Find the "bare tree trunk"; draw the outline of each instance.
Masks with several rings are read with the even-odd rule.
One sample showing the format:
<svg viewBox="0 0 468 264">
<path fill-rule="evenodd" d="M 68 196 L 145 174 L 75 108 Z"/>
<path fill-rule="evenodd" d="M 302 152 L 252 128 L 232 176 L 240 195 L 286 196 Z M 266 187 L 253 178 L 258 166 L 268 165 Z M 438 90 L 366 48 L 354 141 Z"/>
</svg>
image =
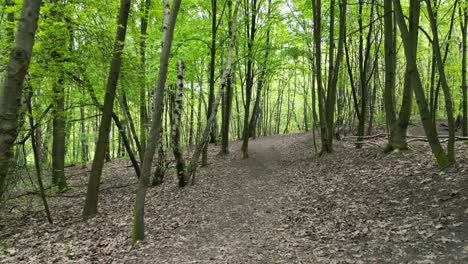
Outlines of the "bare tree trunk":
<svg viewBox="0 0 468 264">
<path fill-rule="evenodd" d="M 141 36 L 140 45 L 141 74 L 141 78 L 142 82 L 140 89 L 140 135 L 141 149 L 139 149 L 140 159 L 141 160 L 145 150 L 147 134 L 148 126 L 148 112 L 146 102 L 146 91 L 147 93 L 146 84 L 146 41 L 148 36 L 147 32 L 149 11 L 151 4 L 151 0 L 145 0 L 141 2 L 141 9 L 143 10 L 143 14 L 141 18 L 140 29 Z"/>
<path fill-rule="evenodd" d="M 225 155 L 229 153 L 229 132 L 231 118 L 232 106 L 232 100 L 233 94 L 232 83 L 233 75 L 229 76 L 227 82 L 223 100 L 223 108 L 222 133 L 221 131 L 222 137 L 222 142 L 220 154 Z"/>
<path fill-rule="evenodd" d="M 447 146 L 447 154 L 449 162 L 451 163 L 455 162 L 455 129 L 454 124 L 455 120 L 453 114 L 453 104 L 451 96 L 451 92 L 449 87 L 445 73 L 444 64 L 442 57 L 441 52 L 439 41 L 438 31 L 438 27 L 431 4 L 430 0 L 425 0 L 433 37 L 432 45 L 434 46 L 435 55 L 439 73 L 439 80 L 441 83 L 444 94 L 445 102 L 445 106 L 447 114 L 449 134 L 449 138 Z"/>
<path fill-rule="evenodd" d="M 219 104 L 220 104 L 223 92 L 226 85 L 229 77 L 231 73 L 232 59 L 232 55 L 236 39 L 237 27 L 237 16 L 241 0 L 237 0 L 236 3 L 233 16 L 230 25 L 231 32 L 229 48 L 227 58 L 227 62 L 224 70 L 219 88 L 218 96 L 217 96 L 212 109 L 212 113 L 210 113 L 210 117 L 207 121 L 202 137 L 200 141 L 197 145 L 194 153 L 191 158 L 190 163 L 187 169 L 187 177 L 189 177 L 189 182 L 193 185 L 195 182 L 195 176 L 197 171 L 200 155 L 204 148 L 208 143 L 210 131 L 217 114 Z"/>
<path fill-rule="evenodd" d="M 430 113 L 429 109 L 420 77 L 416 61 L 416 55 L 414 45 L 418 44 L 411 41 L 411 37 L 404 19 L 400 1 L 398 0 L 393 0 L 395 11 L 395 15 L 397 23 L 400 29 L 401 35 L 403 41 L 407 66 L 411 75 L 411 81 L 414 86 L 414 90 L 419 108 L 422 123 L 430 146 L 439 166 L 446 166 L 450 164 L 449 158 L 445 153 L 440 143 L 436 129 L 430 117 Z M 420 15 L 420 4 L 418 0 L 411 0 L 412 7 L 411 11 L 413 14 L 409 22 L 410 24 L 417 25 Z"/>
<path fill-rule="evenodd" d="M 178 63 L 177 88 L 176 86 L 174 105 L 173 112 L 172 137 L 172 146 L 174 157 L 176 161 L 176 167 L 179 187 L 183 187 L 187 185 L 187 180 L 185 176 L 185 164 L 182 151 L 180 147 L 180 143 L 181 131 L 183 98 L 184 88 L 184 83 L 185 65 L 181 60 Z"/>
<path fill-rule="evenodd" d="M 216 51 L 216 46 L 217 28 L 218 30 L 217 21 L 217 0 L 211 0 L 211 34 L 210 55 L 209 78 L 209 88 L 208 103 L 208 107 L 206 119 L 208 120 L 212 111 L 212 109 L 215 97 L 215 73 Z M 208 161 L 207 160 L 208 145 L 207 144 L 203 150 L 202 157 L 202 166 L 206 166 Z M 212 126 L 210 134 L 210 143 L 216 143 L 216 130 Z"/>
<path fill-rule="evenodd" d="M 43 185 L 42 177 L 41 162 L 39 155 L 38 147 L 34 131 L 34 121 L 32 109 L 32 102 L 31 104 L 33 94 L 31 86 L 29 89 L 26 102 L 27 106 L 27 109 L 29 113 L 29 119 L 30 129 L 31 141 L 33 152 L 35 166 L 37 179 L 39 187 L 40 194 L 46 214 L 47 219 L 50 224 L 53 223 L 51 215 L 47 201 Z"/>
<path fill-rule="evenodd" d="M 89 179 L 85 203 L 83 211 L 83 217 L 88 218 L 97 214 L 97 209 L 99 189 L 100 180 L 102 173 L 106 151 L 109 145 L 109 132 L 110 132 L 114 101 L 117 84 L 120 73 L 122 52 L 123 51 L 129 13 L 130 7 L 130 0 L 121 0 L 116 37 L 114 45 L 113 57 L 108 78 L 107 85 L 106 94 L 102 111 L 102 116 L 96 148 L 93 162 Z"/>
<path fill-rule="evenodd" d="M 468 34 L 467 30 L 468 26 L 468 8 L 465 1 L 462 2 L 464 3 L 459 5 L 460 20 L 462 35 L 462 113 L 463 119 L 461 124 L 463 136 L 468 136 L 468 93 L 467 70 L 467 58 Z M 463 12 L 462 10 L 463 7 Z"/>
<path fill-rule="evenodd" d="M 245 88 L 246 95 L 244 111 L 243 141 L 241 150 L 243 154 L 243 158 L 248 158 L 249 129 L 249 121 L 251 100 L 252 94 L 252 90 L 254 82 L 254 62 L 253 58 L 254 54 L 254 44 L 256 32 L 256 24 L 258 13 L 257 0 L 251 0 L 250 7 L 249 11 L 246 10 L 247 14 L 251 14 L 249 27 L 251 27 L 247 29 L 247 35 L 248 39 L 247 46 L 247 56 L 246 79 L 246 90 Z"/>
<path fill-rule="evenodd" d="M 127 97 L 125 91 L 122 91 L 122 95 L 120 97 L 120 102 L 123 113 L 126 118 L 125 118 L 128 122 L 129 127 L 130 129 L 130 133 L 133 138 L 137 150 L 140 155 L 140 158 L 143 154 L 142 149 L 142 147 L 136 131 L 135 124 L 132 117 L 128 103 Z"/>
<path fill-rule="evenodd" d="M 85 116 L 84 99 L 82 99 L 80 103 L 80 116 L 81 120 L 80 125 L 80 131 L 81 155 L 81 159 L 84 167 L 89 160 L 89 147 L 87 142 L 85 120 L 84 122 Z M 84 97 L 84 88 L 82 91 L 82 97 Z"/>
<path fill-rule="evenodd" d="M 28 70 L 37 27 L 38 20 L 41 1 L 33 0 L 23 0 L 22 13 L 19 22 L 14 45 L 12 49 L 7 67 L 3 90 L 0 95 L 0 150 L 0 182 L 0 199 L 4 195 L 6 179 L 9 169 L 10 161 L 12 157 L 12 149 L 15 141 L 18 135 L 18 121 L 20 116 L 22 95 L 24 79 Z"/>
<path fill-rule="evenodd" d="M 194 141 L 194 113 L 195 99 L 194 84 L 192 80 L 191 83 L 191 88 L 190 107 L 190 111 L 189 130 L 188 147 L 188 151 L 190 151 Z"/>
<path fill-rule="evenodd" d="M 166 34 L 165 35 L 163 48 L 160 57 L 159 73 L 156 90 L 155 101 L 155 108 L 152 114 L 152 118 L 149 136 L 146 149 L 144 155 L 142 166 L 142 171 L 139 180 L 134 209 L 134 217 L 132 233 L 132 244 L 144 239 L 144 221 L 145 199 L 146 193 L 151 175 L 151 167 L 156 148 L 157 143 L 161 136 L 162 121 L 165 87 L 167 77 L 168 67 L 174 32 L 175 25 L 181 2 L 181 0 L 174 0 L 170 16 L 168 21 Z"/>
</svg>

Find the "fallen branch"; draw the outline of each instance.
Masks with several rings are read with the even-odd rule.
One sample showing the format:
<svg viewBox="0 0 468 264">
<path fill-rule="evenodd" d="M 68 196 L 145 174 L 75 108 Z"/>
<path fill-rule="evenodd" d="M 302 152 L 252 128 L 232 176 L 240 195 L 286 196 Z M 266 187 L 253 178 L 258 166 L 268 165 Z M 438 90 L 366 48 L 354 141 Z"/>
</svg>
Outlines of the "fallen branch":
<svg viewBox="0 0 468 264">
<path fill-rule="evenodd" d="M 381 133 L 379 134 L 367 136 L 363 136 L 361 137 L 357 136 L 353 136 L 343 137 L 342 140 L 351 139 L 358 139 L 356 138 L 365 139 L 371 139 L 381 137 L 388 136 L 388 133 Z M 358 142 L 356 143 L 360 143 L 362 142 Z"/>
<path fill-rule="evenodd" d="M 412 137 L 412 139 L 408 140 L 407 143 L 415 142 L 417 141 L 428 142 L 427 138 L 425 137 Z M 457 136 L 456 138 L 455 136 L 455 141 L 468 141 L 468 137 L 461 137 Z M 440 136 L 438 137 L 442 139 L 440 142 L 443 143 L 448 142 L 449 139 L 448 136 Z"/>
<path fill-rule="evenodd" d="M 380 148 L 382 147 L 381 145 L 373 142 L 363 141 L 356 141 L 358 142 L 353 142 L 353 144 L 364 144 L 376 146 Z"/>
</svg>

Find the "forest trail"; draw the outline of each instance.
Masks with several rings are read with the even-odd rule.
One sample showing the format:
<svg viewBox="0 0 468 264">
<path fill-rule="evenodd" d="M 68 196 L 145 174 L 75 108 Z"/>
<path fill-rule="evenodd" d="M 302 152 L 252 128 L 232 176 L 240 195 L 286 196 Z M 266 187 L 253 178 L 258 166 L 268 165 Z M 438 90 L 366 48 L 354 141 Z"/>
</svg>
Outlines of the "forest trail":
<svg viewBox="0 0 468 264">
<path fill-rule="evenodd" d="M 167 175 L 164 184 L 150 189 L 147 195 L 146 222 L 146 239 L 134 247 L 130 246 L 133 201 L 136 186 L 133 172 L 126 162 L 106 163 L 98 216 L 85 222 L 80 217 L 85 189 L 86 175 L 77 172 L 70 182 L 77 187 L 60 198 L 50 200 L 56 225 L 47 224 L 40 211 L 15 227 L 2 225 L 12 243 L 0 249 L 7 253 L 0 257 L 0 262 L 111 263 L 379 263 L 468 263 L 468 257 L 468 163 L 468 153 L 462 143 L 458 145 L 459 166 L 443 170 L 436 168 L 428 147 L 423 144 L 415 143 L 412 151 L 383 154 L 381 150 L 371 145 L 357 151 L 350 142 L 337 142 L 335 154 L 319 157 L 314 154 L 310 132 L 260 138 L 250 142 L 250 159 L 241 159 L 240 142 L 233 142 L 229 156 L 218 156 L 218 146 L 210 146 L 210 165 L 198 172 L 196 186 L 179 189 L 174 175 Z"/>
<path fill-rule="evenodd" d="M 172 246 L 156 250 L 156 255 L 173 263 L 275 263 L 282 259 L 286 261 L 295 259 L 290 250 L 287 243 L 291 239 L 284 221 L 286 216 L 283 211 L 295 201 L 288 200 L 290 189 L 288 183 L 293 176 L 289 170 L 292 157 L 301 157 L 291 152 L 296 146 L 307 145 L 308 137 L 301 137 L 275 136 L 250 141 L 249 159 L 241 159 L 240 147 L 238 143 L 231 147 L 232 152 L 229 157 L 220 157 L 201 173 L 203 178 L 194 188 L 200 188 L 201 197 L 194 197 L 196 210 L 191 212 L 191 220 L 196 220 L 193 225 L 185 226 L 182 230 L 183 235 L 177 236 Z M 213 164 L 220 161 L 226 164 Z M 167 246 L 167 241 L 160 241 Z"/>
</svg>

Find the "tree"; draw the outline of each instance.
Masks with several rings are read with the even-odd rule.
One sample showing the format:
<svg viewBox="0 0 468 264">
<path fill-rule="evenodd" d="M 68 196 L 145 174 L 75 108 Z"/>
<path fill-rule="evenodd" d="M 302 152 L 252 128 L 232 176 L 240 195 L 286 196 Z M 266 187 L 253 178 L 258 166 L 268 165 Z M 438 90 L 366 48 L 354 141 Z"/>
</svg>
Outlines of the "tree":
<svg viewBox="0 0 468 264">
<path fill-rule="evenodd" d="M 321 0 L 315 0 L 312 7 L 314 12 L 314 29 L 315 59 L 315 73 L 318 90 L 319 112 L 319 118 L 321 137 L 322 148 L 321 153 L 329 153 L 333 151 L 332 142 L 333 144 L 334 130 L 334 116 L 336 101 L 336 90 L 341 62 L 343 57 L 344 42 L 346 31 L 346 14 L 347 2 L 346 0 L 342 0 L 340 6 L 340 28 L 338 49 L 335 61 L 334 56 L 335 48 L 334 39 L 334 30 L 335 26 L 334 21 L 335 0 L 330 1 L 330 19 L 329 54 L 328 87 L 326 95 L 323 86 L 322 82 L 321 29 Z"/>
<path fill-rule="evenodd" d="M 177 85 L 175 93 L 174 102 L 173 114 L 172 135 L 172 141 L 171 145 L 173 150 L 174 157 L 176 161 L 176 165 L 177 175 L 179 183 L 179 187 L 183 187 L 187 184 L 187 180 L 185 174 L 185 164 L 182 151 L 180 146 L 180 142 L 182 122 L 183 92 L 184 94 L 184 84 L 185 64 L 181 61 L 179 61 L 178 66 Z"/>
<path fill-rule="evenodd" d="M 164 43 L 160 58 L 158 79 L 157 83 L 154 110 L 152 114 L 152 118 L 149 136 L 142 164 L 142 171 L 139 180 L 134 209 L 134 217 L 132 233 L 132 243 L 134 244 L 139 240 L 144 240 L 144 220 L 145 198 L 151 174 L 151 166 L 157 143 L 161 135 L 162 119 L 165 87 L 167 76 L 169 59 L 177 16 L 180 8 L 181 0 L 173 0 L 173 3 L 167 26 L 167 30 L 164 37 Z"/>
<path fill-rule="evenodd" d="M 99 190 L 100 179 L 102 174 L 102 169 L 104 164 L 104 160 L 109 143 L 109 134 L 111 126 L 111 122 L 114 100 L 122 62 L 122 55 L 127 28 L 128 18 L 131 4 L 131 0 L 121 0 L 121 1 L 118 19 L 118 26 L 114 44 L 113 57 L 107 82 L 106 94 L 103 107 L 98 139 L 90 175 L 88 185 L 85 203 L 83 211 L 83 217 L 88 218 L 97 214 L 97 209 Z"/>
<path fill-rule="evenodd" d="M 250 133 L 249 126 L 250 106 L 251 104 L 252 90 L 254 82 L 254 44 L 257 28 L 257 18 L 258 14 L 259 6 L 257 6 L 257 0 L 251 0 L 248 5 L 251 9 L 246 9 L 246 14 L 250 14 L 250 21 L 248 25 L 247 36 L 247 65 L 246 69 L 245 100 L 244 113 L 243 136 L 243 141 L 242 146 L 243 158 L 248 158 L 248 145 Z"/>
<path fill-rule="evenodd" d="M 28 71 L 35 39 L 35 35 L 38 23 L 41 1 L 29 0 L 23 0 L 21 16 L 15 38 L 15 42 L 10 54 L 10 58 L 7 66 L 7 70 L 3 89 L 0 95 L 0 150 L 0 168 L 0 197 L 3 197 L 6 185 L 6 180 L 9 170 L 10 161 L 12 157 L 12 147 L 18 135 L 18 120 L 22 105 L 21 101 L 24 83 L 24 79 Z"/>
<path fill-rule="evenodd" d="M 64 75 L 63 72 L 65 57 L 64 50 L 67 46 L 67 37 L 65 25 L 63 19 L 64 15 L 61 9 L 63 8 L 62 3 L 57 0 L 49 0 L 52 6 L 50 12 L 50 16 L 45 19 L 50 20 L 48 38 L 50 50 L 50 54 L 51 61 L 48 66 L 55 76 L 53 76 L 54 81 L 53 84 L 54 102 L 53 113 L 53 123 L 52 156 L 52 184 L 56 185 L 60 191 L 67 187 L 65 175 L 66 133 L 65 91 Z"/>
<path fill-rule="evenodd" d="M 463 119 L 461 124 L 463 136 L 468 136 L 468 98 L 467 63 L 467 52 L 468 42 L 467 44 L 468 38 L 468 8 L 465 2 L 463 0 L 463 4 L 459 5 L 460 26 L 462 35 L 462 113 Z"/>
<path fill-rule="evenodd" d="M 384 30 L 385 68 L 384 106 L 385 107 L 387 124 L 389 129 L 389 136 L 386 151 L 391 151 L 395 149 L 402 150 L 407 149 L 406 135 L 411 113 L 412 97 L 413 91 L 410 77 L 411 73 L 409 68 L 407 66 L 405 74 L 403 95 L 401 108 L 399 116 L 397 118 L 396 107 L 395 89 L 396 75 L 396 58 L 397 54 L 396 47 L 396 36 L 393 11 L 392 0 L 384 0 Z M 412 42 L 417 42 L 418 38 L 418 29 L 416 25 L 410 25 L 409 29 Z M 411 52 L 416 54 L 416 49 Z M 417 49 L 416 45 L 412 48 Z"/>
<path fill-rule="evenodd" d="M 198 162 L 201 154 L 204 148 L 208 143 L 210 130 L 217 115 L 218 108 L 220 104 L 222 97 L 223 91 L 227 84 L 231 72 L 233 52 L 236 40 L 237 28 L 237 16 L 240 3 L 241 0 L 237 0 L 232 17 L 232 19 L 229 24 L 231 34 L 230 35 L 230 40 L 228 52 L 227 57 L 227 61 L 219 86 L 219 90 L 218 95 L 214 103 L 210 117 L 207 122 L 200 140 L 197 145 L 187 168 L 187 172 L 186 174 L 189 179 L 189 182 L 193 185 L 195 181 L 195 178 L 198 167 Z"/>
<path fill-rule="evenodd" d="M 412 42 L 411 40 L 412 36 L 405 22 L 401 5 L 400 0 L 393 0 L 395 11 L 395 17 L 401 33 L 401 37 L 403 41 L 404 48 L 407 65 L 416 98 L 419 108 L 422 123 L 430 146 L 439 166 L 443 167 L 448 165 L 451 163 L 447 155 L 442 148 L 434 123 L 431 121 L 429 109 L 422 84 L 418 67 L 416 61 L 416 48 L 417 42 Z M 420 13 L 420 4 L 418 0 L 411 0 L 410 3 L 411 8 L 410 9 L 411 14 L 410 15 L 409 25 L 418 28 Z"/>
</svg>

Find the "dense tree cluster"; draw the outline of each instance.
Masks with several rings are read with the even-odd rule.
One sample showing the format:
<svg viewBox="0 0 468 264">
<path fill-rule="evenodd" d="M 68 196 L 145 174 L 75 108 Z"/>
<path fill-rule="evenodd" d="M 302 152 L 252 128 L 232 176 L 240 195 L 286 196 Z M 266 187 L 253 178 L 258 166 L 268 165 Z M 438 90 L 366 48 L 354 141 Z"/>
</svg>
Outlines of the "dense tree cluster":
<svg viewBox="0 0 468 264">
<path fill-rule="evenodd" d="M 260 136 L 312 130 L 315 150 L 319 154 L 332 152 L 334 141 L 351 134 L 355 135 L 357 149 L 377 127 L 387 129 L 388 143 L 385 151 L 408 149 L 407 128 L 412 120 L 421 120 L 428 142 L 438 165 L 444 167 L 456 162 L 454 141 L 468 137 L 467 52 L 468 3 L 464 0 L 447 1 L 391 0 L 189 0 L 135 0 L 107 1 L 7 0 L 2 2 L 0 15 L 0 197 L 6 197 L 16 188 L 38 188 L 50 222 L 46 193 L 51 187 L 60 192 L 68 190 L 65 166 L 72 164 L 91 165 L 83 217 L 88 218 L 98 214 L 99 186 L 104 162 L 114 159 L 130 159 L 139 183 L 135 201 L 133 242 L 144 239 L 145 194 L 148 186 L 162 183 L 168 159 L 174 159 L 180 188 L 194 183 L 198 166 L 208 166 L 208 143 L 220 143 L 220 155 L 229 154 L 229 140 L 242 140 L 243 158 L 249 158 L 249 140 Z M 29 184 L 21 180 L 23 174 L 32 164 L 37 178 Z M 449 134 L 440 136 L 437 129 L 443 119 Z M 319 131 L 320 149 L 314 140 Z"/>
</svg>

